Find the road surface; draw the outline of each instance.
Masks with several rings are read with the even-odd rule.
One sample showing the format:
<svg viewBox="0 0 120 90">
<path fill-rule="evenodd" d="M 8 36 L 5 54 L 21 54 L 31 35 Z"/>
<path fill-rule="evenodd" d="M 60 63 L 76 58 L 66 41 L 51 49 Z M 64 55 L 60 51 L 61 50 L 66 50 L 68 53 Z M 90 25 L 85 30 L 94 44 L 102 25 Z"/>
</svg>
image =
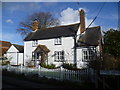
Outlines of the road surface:
<svg viewBox="0 0 120 90">
<path fill-rule="evenodd" d="M 3 76 L 2 79 L 2 89 L 7 88 L 63 88 L 59 86 L 60 87 L 57 86 L 45 84 L 34 82 L 30 81 L 22 80 L 12 77 L 7 76 Z"/>
</svg>

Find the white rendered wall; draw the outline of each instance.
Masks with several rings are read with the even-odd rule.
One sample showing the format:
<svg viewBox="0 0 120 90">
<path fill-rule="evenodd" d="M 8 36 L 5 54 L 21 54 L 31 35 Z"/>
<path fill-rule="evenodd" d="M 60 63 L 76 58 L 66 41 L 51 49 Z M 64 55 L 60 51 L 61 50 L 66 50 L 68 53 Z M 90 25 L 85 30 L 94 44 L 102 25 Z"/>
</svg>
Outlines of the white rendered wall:
<svg viewBox="0 0 120 90">
<path fill-rule="evenodd" d="M 78 68 L 82 68 L 84 64 L 82 60 L 82 48 L 77 48 L 76 52 L 77 54 L 76 53 L 77 57 L 77 66 Z"/>
<path fill-rule="evenodd" d="M 18 65 L 16 64 L 20 65 L 18 64 L 23 64 L 23 53 L 19 53 L 19 52 L 13 45 L 8 49 L 7 53 L 7 57 L 10 62 L 11 65 Z"/>
<path fill-rule="evenodd" d="M 21 64 L 23 64 L 23 53 L 18 53 L 18 62 L 19 66 Z"/>
<path fill-rule="evenodd" d="M 41 45 L 46 45 L 46 46 L 50 51 L 48 54 L 48 64 L 56 64 L 54 65 L 59 66 L 63 63 L 62 62 L 58 62 L 54 61 L 54 51 L 63 51 L 61 50 L 65 51 L 65 62 L 68 63 L 74 63 L 74 48 L 73 50 L 74 45 L 74 41 L 73 37 L 62 37 L 62 45 L 54 45 L 54 40 L 56 39 L 54 39 L 38 40 L 38 45 L 40 44 Z M 37 47 L 37 46 L 35 47 L 32 46 L 32 41 L 25 41 L 24 44 L 24 61 L 26 62 L 30 60 L 32 60 L 32 53 Z M 81 68 L 85 66 L 86 64 L 86 62 L 83 62 L 82 59 L 82 49 L 84 48 L 85 50 L 85 47 L 79 47 L 76 52 L 77 52 L 77 67 Z M 99 53 L 99 49 L 97 46 L 97 50 Z"/>
<path fill-rule="evenodd" d="M 32 60 L 32 53 L 35 49 L 37 47 L 33 47 L 32 45 L 32 41 L 24 41 L 24 63 L 26 66 L 26 63 Z"/>
<path fill-rule="evenodd" d="M 12 52 L 14 53 L 8 52 L 7 55 L 8 60 L 9 60 L 11 65 L 17 65 L 17 52 Z"/>
<path fill-rule="evenodd" d="M 48 64 L 52 64 L 52 63 L 56 65 L 57 66 L 61 65 L 63 63 L 61 62 L 55 62 L 54 59 L 54 51 L 60 51 L 64 50 L 65 52 L 65 58 L 66 62 L 68 62 L 72 61 L 73 63 L 73 57 L 74 53 L 73 55 L 73 49 L 72 49 L 74 45 L 74 41 L 73 37 L 62 37 L 62 45 L 54 45 L 54 40 L 56 39 L 50 39 L 42 40 L 38 40 L 38 45 L 41 44 L 42 45 L 46 45 L 46 46 L 50 51 L 48 54 Z M 32 41 L 25 41 L 24 44 L 24 61 L 26 62 L 30 60 L 32 60 L 32 52 L 38 47 L 33 47 L 32 45 Z"/>
<path fill-rule="evenodd" d="M 50 51 L 48 54 L 48 64 L 56 64 L 54 65 L 59 66 L 63 63 L 62 62 L 58 62 L 54 61 L 54 51 L 63 51 L 61 50 L 65 51 L 65 62 L 68 63 L 74 63 L 74 48 L 73 50 L 74 45 L 74 41 L 73 37 L 62 37 L 62 45 L 54 45 L 54 40 L 56 39 L 54 39 L 38 40 L 38 45 L 40 44 L 42 45 L 46 45 L 46 46 Z M 24 44 L 24 56 L 25 62 L 31 60 L 32 60 L 32 53 L 37 47 L 37 46 L 35 47 L 32 46 L 32 41 L 25 41 Z M 83 47 L 79 47 L 79 49 L 78 47 L 76 51 L 77 53 L 77 67 L 80 68 L 85 67 L 86 63 L 87 62 L 83 62 L 82 59 L 82 50 L 83 48 L 86 49 L 88 48 Z M 97 52 L 99 48 L 97 46 L 96 50 L 97 48 Z"/>
<path fill-rule="evenodd" d="M 7 53 L 7 57 L 10 62 L 11 65 L 17 65 L 17 52 L 19 52 L 13 45 L 8 49 Z"/>
</svg>

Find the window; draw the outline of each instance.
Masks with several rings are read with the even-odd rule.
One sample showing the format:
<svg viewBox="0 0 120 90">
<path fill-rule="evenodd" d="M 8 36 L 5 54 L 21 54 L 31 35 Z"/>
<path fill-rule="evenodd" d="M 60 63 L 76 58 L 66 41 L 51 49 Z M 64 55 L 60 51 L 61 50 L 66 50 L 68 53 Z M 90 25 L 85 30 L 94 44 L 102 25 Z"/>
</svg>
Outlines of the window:
<svg viewBox="0 0 120 90">
<path fill-rule="evenodd" d="M 64 51 L 55 51 L 55 61 L 60 62 L 64 61 Z"/>
<path fill-rule="evenodd" d="M 61 45 L 62 43 L 62 42 L 61 38 L 56 38 L 55 41 L 55 45 Z"/>
<path fill-rule="evenodd" d="M 96 54 L 94 49 L 83 49 L 83 61 L 86 61 L 95 60 Z"/>
<path fill-rule="evenodd" d="M 41 54 L 40 53 L 36 53 L 32 52 L 32 60 L 39 59 L 41 58 Z"/>
<path fill-rule="evenodd" d="M 36 53 L 32 52 L 32 60 L 35 60 L 35 54 Z"/>
<path fill-rule="evenodd" d="M 32 46 L 35 47 L 38 45 L 38 40 L 34 40 L 33 42 L 32 40 Z"/>
</svg>

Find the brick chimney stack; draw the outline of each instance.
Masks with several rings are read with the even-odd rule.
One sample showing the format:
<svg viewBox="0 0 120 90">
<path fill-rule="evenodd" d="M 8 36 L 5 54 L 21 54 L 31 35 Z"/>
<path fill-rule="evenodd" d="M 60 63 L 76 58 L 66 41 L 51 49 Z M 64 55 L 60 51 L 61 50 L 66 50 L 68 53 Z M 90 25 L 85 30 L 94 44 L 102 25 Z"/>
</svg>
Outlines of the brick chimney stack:
<svg viewBox="0 0 120 90">
<path fill-rule="evenodd" d="M 80 33 L 83 33 L 85 30 L 85 13 L 83 9 L 81 9 L 80 14 Z"/>
<path fill-rule="evenodd" d="M 39 30 L 38 29 L 39 21 L 38 23 L 37 19 L 35 19 L 33 23 L 32 30 L 33 31 Z"/>
</svg>

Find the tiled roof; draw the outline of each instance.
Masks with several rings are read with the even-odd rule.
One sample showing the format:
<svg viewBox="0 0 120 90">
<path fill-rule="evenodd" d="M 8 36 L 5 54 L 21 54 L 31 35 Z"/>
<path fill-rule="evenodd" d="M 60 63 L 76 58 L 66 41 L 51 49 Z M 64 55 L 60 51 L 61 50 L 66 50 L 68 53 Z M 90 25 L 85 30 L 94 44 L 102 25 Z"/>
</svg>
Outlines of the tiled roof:
<svg viewBox="0 0 120 90">
<path fill-rule="evenodd" d="M 48 53 L 49 52 L 51 51 L 44 45 L 38 45 L 36 49 L 33 51 L 36 52 L 43 51 Z"/>
<path fill-rule="evenodd" d="M 28 35 L 24 40 L 26 41 L 35 40 L 50 39 L 60 37 L 65 37 L 74 36 L 76 33 L 79 27 L 79 24 L 81 23 L 77 23 L 77 24 L 68 25 L 64 26 L 60 26 L 43 29 L 35 31 L 37 32 L 32 32 L 29 34 Z"/>
<path fill-rule="evenodd" d="M 22 53 L 24 52 L 24 46 L 15 44 L 11 44 L 16 47 L 19 52 Z"/>
<path fill-rule="evenodd" d="M 78 42 L 78 46 L 97 46 L 99 44 L 99 40 L 101 35 L 101 31 L 100 26 L 96 26 L 98 27 L 92 27 L 87 29 L 84 34 L 80 36 Z"/>
<path fill-rule="evenodd" d="M 7 41 L 0 41 L 0 45 L 3 47 L 10 47 L 11 45 L 11 43 Z"/>
<path fill-rule="evenodd" d="M 7 51 L 10 47 L 11 45 L 11 43 L 7 41 L 1 41 L 0 39 L 0 56 L 3 56 Z"/>
<path fill-rule="evenodd" d="M 0 56 L 2 56 L 6 53 L 9 48 L 10 47 L 1 47 L 0 45 Z"/>
</svg>

